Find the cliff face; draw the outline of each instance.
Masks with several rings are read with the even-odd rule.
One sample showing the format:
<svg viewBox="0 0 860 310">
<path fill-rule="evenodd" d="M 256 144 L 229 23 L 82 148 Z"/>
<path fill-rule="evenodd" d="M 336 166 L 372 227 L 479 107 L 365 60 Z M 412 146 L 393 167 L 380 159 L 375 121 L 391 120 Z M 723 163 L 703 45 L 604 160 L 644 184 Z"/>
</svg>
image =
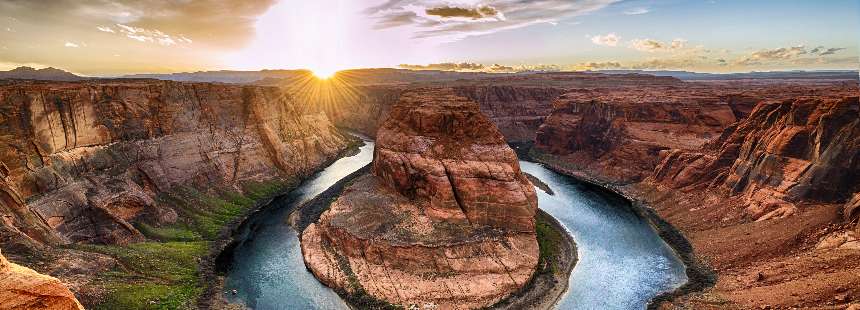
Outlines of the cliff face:
<svg viewBox="0 0 860 310">
<path fill-rule="evenodd" d="M 661 163 L 654 174 L 653 180 L 674 188 L 694 186 L 725 190 L 730 196 L 741 195 L 748 206 L 746 210 L 753 218 L 760 220 L 789 215 L 797 211 L 794 203 L 806 201 L 822 203 L 836 203 L 848 201 L 854 193 L 860 191 L 860 110 L 857 97 L 850 98 L 800 98 L 792 100 L 763 102 L 756 106 L 749 117 L 725 130 L 722 136 L 711 143 L 709 153 L 686 153 L 675 150 L 663 152 Z"/>
<path fill-rule="evenodd" d="M 479 103 L 480 110 L 497 126 L 508 142 L 531 142 L 537 129 L 551 110 L 551 102 L 563 92 L 561 88 L 553 87 L 533 87 L 477 85 L 479 86 L 452 86 L 455 93 Z M 417 87 L 400 85 L 374 85 L 355 87 L 354 91 L 337 97 L 336 103 L 330 105 L 327 114 L 338 126 L 349 128 L 373 137 L 392 108 L 399 100 L 401 94 Z"/>
<path fill-rule="evenodd" d="M 643 202 L 684 233 L 691 243 L 698 258 L 705 261 L 717 275 L 714 288 L 675 299 L 675 305 L 695 308 L 734 307 L 741 308 L 846 306 L 860 298 L 857 259 L 860 255 L 856 218 L 860 157 L 860 109 L 857 97 L 857 85 L 783 84 L 769 82 L 737 88 L 729 84 L 691 84 L 687 89 L 627 92 L 617 89 L 591 90 L 565 95 L 554 104 L 554 111 L 538 132 L 535 157 L 564 172 L 602 181 Z"/>
<path fill-rule="evenodd" d="M 562 156 L 569 162 L 580 165 L 580 169 L 590 171 L 611 182 L 629 183 L 643 180 L 657 164 L 660 151 L 670 148 L 685 149 L 698 149 L 710 139 L 719 135 L 723 128 L 736 121 L 743 113 L 734 102 L 743 102 L 742 98 L 732 98 L 715 93 L 699 93 L 676 87 L 661 87 L 657 88 L 626 88 L 618 90 L 598 89 L 579 89 L 565 94 L 554 102 L 552 113 L 537 132 L 535 147 L 540 152 Z"/>
<path fill-rule="evenodd" d="M 6 260 L 4 256 L 0 253 L 0 309 L 18 309 L 22 310 L 29 309 L 60 310 L 80 310 L 84 309 L 74 296 L 58 279 L 38 273 L 28 268 L 17 265 Z"/>
<path fill-rule="evenodd" d="M 73 83 L 17 83 L 0 87 L 0 144 L 4 145 L 0 154 L 0 209 L 4 220 L 0 225 L 3 232 L 2 243 L 46 243 L 50 244 L 91 243 L 123 244 L 144 239 L 133 224 L 137 222 L 166 223 L 177 221 L 177 211 L 155 201 L 156 196 L 179 185 L 203 188 L 232 185 L 244 181 L 295 177 L 307 174 L 345 148 L 348 142 L 329 122 L 325 115 L 295 102 L 276 88 L 159 81 L 106 81 Z"/>
<path fill-rule="evenodd" d="M 506 144 L 501 134 L 479 110 L 477 104 L 457 95 L 451 89 L 418 89 L 403 95 L 377 134 L 372 173 L 359 178 L 323 213 L 318 222 L 308 227 L 302 235 L 303 254 L 307 265 L 317 277 L 327 285 L 354 293 L 361 290 L 381 300 L 402 305 L 419 305 L 434 304 L 443 308 L 478 308 L 492 305 L 526 284 L 536 268 L 538 253 L 534 222 L 537 200 L 533 186 L 521 173 L 516 156 Z"/>
</svg>

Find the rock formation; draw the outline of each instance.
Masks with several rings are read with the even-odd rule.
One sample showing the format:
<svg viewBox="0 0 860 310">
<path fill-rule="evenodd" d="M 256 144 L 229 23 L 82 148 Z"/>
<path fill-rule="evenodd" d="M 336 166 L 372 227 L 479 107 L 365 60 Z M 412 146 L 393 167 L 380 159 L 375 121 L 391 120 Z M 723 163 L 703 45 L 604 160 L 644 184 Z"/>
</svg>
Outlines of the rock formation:
<svg viewBox="0 0 860 310">
<path fill-rule="evenodd" d="M 401 94 L 409 89 L 443 86 L 453 88 L 455 93 L 479 103 L 480 109 L 497 126 L 508 142 L 534 142 L 536 131 L 552 110 L 552 102 L 569 88 L 582 87 L 631 86 L 664 86 L 680 84 L 680 80 L 669 77 L 657 77 L 639 74 L 623 74 L 611 75 L 592 73 L 546 73 L 509 76 L 504 75 L 500 76 L 443 81 L 426 81 L 409 84 L 385 84 L 353 86 L 349 85 L 334 92 L 334 100 L 326 105 L 329 117 L 339 125 L 373 136 Z M 347 79 L 346 84 L 362 82 L 365 78 Z M 290 89 L 298 86 L 288 83 L 284 86 Z"/>
<path fill-rule="evenodd" d="M 71 292 L 56 278 L 40 274 L 34 270 L 9 262 L 0 252 L 0 309 L 21 310 L 80 310 L 84 309 Z"/>
<path fill-rule="evenodd" d="M 442 308 L 479 308 L 492 305 L 526 284 L 535 270 L 539 258 L 534 223 L 537 201 L 533 186 L 520 171 L 516 155 L 505 143 L 502 135 L 479 110 L 478 104 L 456 95 L 451 89 L 420 89 L 403 94 L 378 132 L 372 174 L 358 178 L 321 216 L 318 222 L 309 226 L 302 235 L 302 249 L 307 266 L 326 285 L 354 294 L 364 292 L 378 299 L 401 305 L 436 305 Z"/>
<path fill-rule="evenodd" d="M 825 306 L 845 307 L 860 296 L 857 260 L 860 256 L 860 234 L 852 223 L 857 217 L 856 193 L 860 190 L 860 108 L 858 104 L 856 83 L 744 82 L 690 83 L 682 88 L 628 90 L 624 88 L 590 89 L 570 92 L 555 102 L 553 112 L 538 132 L 534 156 L 561 171 L 606 183 L 651 207 L 689 239 L 698 258 L 705 261 L 717 275 L 712 289 L 674 299 L 675 306 L 698 308 L 820 307 Z"/>
<path fill-rule="evenodd" d="M 206 188 L 221 185 L 228 186 L 249 180 L 287 179 L 307 175 L 346 148 L 349 140 L 333 127 L 322 112 L 294 102 L 277 88 L 143 80 L 124 80 L 69 83 L 14 83 L 0 87 L 0 159 L 0 227 L 2 244 L 44 244 L 93 243 L 122 244 L 144 239 L 133 224 L 142 221 L 156 224 L 176 221 L 178 214 L 167 205 L 156 203 L 156 196 L 179 185 Z"/>
<path fill-rule="evenodd" d="M 693 92 L 681 87 L 656 87 L 650 88 L 598 89 L 579 89 L 564 94 L 553 104 L 553 111 L 538 131 L 534 147 L 542 152 L 565 157 L 568 162 L 581 164 L 584 170 L 595 171 L 613 182 L 629 183 L 642 180 L 657 165 L 659 152 L 668 148 L 687 149 L 698 149 L 710 139 L 719 135 L 723 128 L 736 121 L 738 113 L 729 99 L 739 100 L 713 92 Z"/>
<path fill-rule="evenodd" d="M 652 179 L 673 188 L 696 186 L 727 191 L 729 196 L 742 195 L 750 217 L 761 220 L 790 215 L 797 211 L 794 203 L 809 201 L 824 203 L 844 202 L 849 200 L 852 194 L 860 190 L 860 108 L 857 97 L 842 98 L 803 98 L 781 101 L 765 101 L 759 104 L 748 118 L 726 129 L 722 136 L 711 143 L 709 153 L 687 153 L 675 150 L 663 152 L 661 162 Z"/>
</svg>

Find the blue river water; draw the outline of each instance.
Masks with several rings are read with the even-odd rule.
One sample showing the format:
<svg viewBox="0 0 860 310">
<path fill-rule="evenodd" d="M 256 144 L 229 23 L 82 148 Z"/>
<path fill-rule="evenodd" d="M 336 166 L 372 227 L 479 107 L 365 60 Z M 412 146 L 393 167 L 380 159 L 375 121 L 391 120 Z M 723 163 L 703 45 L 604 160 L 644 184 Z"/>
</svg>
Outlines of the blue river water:
<svg viewBox="0 0 860 310">
<path fill-rule="evenodd" d="M 521 161 L 522 169 L 544 181 L 554 192 L 553 196 L 538 190 L 540 208 L 555 217 L 576 240 L 579 259 L 570 277 L 568 290 L 556 306 L 557 309 L 643 309 L 651 298 L 662 292 L 671 290 L 686 282 L 685 267 L 677 256 L 648 223 L 629 210 L 624 199 L 613 194 L 597 190 L 572 178 L 554 172 L 536 163 Z M 229 301 L 243 304 L 252 309 L 349 309 L 335 292 L 319 283 L 306 268 L 303 261 L 297 232 L 287 224 L 287 218 L 295 207 L 313 198 L 344 177 L 371 162 L 374 143 L 367 140 L 357 155 L 342 158 L 306 181 L 291 193 L 276 199 L 259 213 L 252 216 L 242 225 L 233 254 L 232 263 L 225 280 L 225 289 L 237 292 L 225 295 Z"/>
</svg>

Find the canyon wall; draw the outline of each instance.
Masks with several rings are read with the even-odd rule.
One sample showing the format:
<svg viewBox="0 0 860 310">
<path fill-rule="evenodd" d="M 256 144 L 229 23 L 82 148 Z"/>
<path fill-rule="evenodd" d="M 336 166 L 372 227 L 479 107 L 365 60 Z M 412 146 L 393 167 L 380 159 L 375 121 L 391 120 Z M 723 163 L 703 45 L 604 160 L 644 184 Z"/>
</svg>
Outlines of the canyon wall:
<svg viewBox="0 0 860 310">
<path fill-rule="evenodd" d="M 317 223 L 311 225 L 302 233 L 302 250 L 307 266 L 326 285 L 354 294 L 365 293 L 384 302 L 408 306 L 472 309 L 493 305 L 525 285 L 534 273 L 538 259 L 538 247 L 535 232 L 536 194 L 532 185 L 521 172 L 516 155 L 506 144 L 501 133 L 480 111 L 477 103 L 458 95 L 453 89 L 416 89 L 403 94 L 378 131 L 371 174 L 360 177 L 345 189 L 344 193 L 321 216 Z"/>
<path fill-rule="evenodd" d="M 184 83 L 148 80 L 123 80 L 68 83 L 14 83 L 0 87 L 0 146 L 0 207 L 2 236 L 1 245 L 92 243 L 123 244 L 145 239 L 133 224 L 143 222 L 156 225 L 175 222 L 180 215 L 168 204 L 158 203 L 157 196 L 180 185 L 204 189 L 219 186 L 233 186 L 245 181 L 288 179 L 306 176 L 346 148 L 350 140 L 337 131 L 322 111 L 294 101 L 277 88 L 200 83 Z"/>
<path fill-rule="evenodd" d="M 553 112 L 539 130 L 533 154 L 535 158 L 563 172 L 606 184 L 649 206 L 688 238 L 696 254 L 711 270 L 698 270 L 702 274 L 716 273 L 714 288 L 674 298 L 674 306 L 701 308 L 733 308 L 846 306 L 860 299 L 857 260 L 860 256 L 860 243 L 855 225 L 860 175 L 860 109 L 857 97 L 857 84 L 791 84 L 769 83 L 763 85 L 691 83 L 685 88 L 654 88 L 633 90 L 618 88 L 580 90 L 567 93 L 554 103 Z"/>
<path fill-rule="evenodd" d="M 593 73 L 548 73 L 517 76 L 490 77 L 481 79 L 405 84 L 388 84 L 352 86 L 347 82 L 342 83 L 334 82 L 331 101 L 324 105 L 329 116 L 337 125 L 356 130 L 368 136 L 374 136 L 393 105 L 397 103 L 400 95 L 405 91 L 425 87 L 444 87 L 453 89 L 455 93 L 478 103 L 481 111 L 496 125 L 508 142 L 534 142 L 536 131 L 552 110 L 552 102 L 563 93 L 572 88 L 619 86 L 667 86 L 681 84 L 680 80 L 670 77 L 660 77 L 638 74 L 627 74 L 609 75 Z M 286 88 L 301 93 L 302 86 L 287 84 Z"/>
</svg>

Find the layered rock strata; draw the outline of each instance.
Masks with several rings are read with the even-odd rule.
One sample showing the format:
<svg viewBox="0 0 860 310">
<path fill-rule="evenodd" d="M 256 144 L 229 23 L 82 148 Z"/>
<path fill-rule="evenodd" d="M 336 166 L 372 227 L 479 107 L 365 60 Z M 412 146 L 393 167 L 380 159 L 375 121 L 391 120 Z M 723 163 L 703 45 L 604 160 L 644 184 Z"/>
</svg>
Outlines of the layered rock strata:
<svg viewBox="0 0 860 310">
<path fill-rule="evenodd" d="M 666 122 L 643 99 L 642 93 L 625 93 L 612 89 L 581 100 L 561 100 L 538 134 L 536 157 L 567 173 L 607 183 L 656 210 L 658 214 L 683 232 L 690 241 L 696 254 L 711 269 L 698 271 L 717 273 L 711 289 L 678 297 L 664 307 L 731 308 L 847 307 L 858 302 L 860 244 L 855 224 L 860 161 L 859 125 L 860 121 L 856 84 L 834 85 L 800 83 L 787 85 L 772 82 L 742 94 L 756 103 L 750 109 L 748 98 L 742 106 L 723 99 L 712 101 L 706 92 L 691 86 L 688 105 L 675 103 L 669 105 L 671 118 L 679 121 Z M 687 119 L 704 120 L 721 105 L 735 113 L 736 121 L 703 126 Z M 642 132 L 641 117 L 651 122 L 669 125 Z M 618 98 L 612 108 L 602 110 L 607 98 Z M 673 130 L 677 122 L 694 129 Z M 674 108 L 689 106 L 692 115 Z M 644 153 L 637 148 L 645 143 L 650 147 Z M 702 136 L 695 128 L 707 129 Z M 700 139 L 687 139 L 691 134 Z"/>
<path fill-rule="evenodd" d="M 80 310 L 84 309 L 69 289 L 64 286 L 58 279 L 41 274 L 31 269 L 10 262 L 0 253 L 0 309 L 21 310 Z"/>
<path fill-rule="evenodd" d="M 330 98 L 323 98 L 329 117 L 338 125 L 356 130 L 370 136 L 374 136 L 390 110 L 403 92 L 413 89 L 430 86 L 437 87 L 443 86 L 453 88 L 455 93 L 479 103 L 480 109 L 498 128 L 508 142 L 532 142 L 539 127 L 552 110 L 552 102 L 561 94 L 573 88 L 617 86 L 666 86 L 682 84 L 680 80 L 670 77 L 660 77 L 638 74 L 626 74 L 610 75 L 594 73 L 549 73 L 517 76 L 502 76 L 477 79 L 406 84 L 387 84 L 352 86 L 347 78 L 343 85 L 337 84 L 329 86 L 334 89 Z M 285 87 L 292 89 L 303 87 L 288 82 Z"/>
<path fill-rule="evenodd" d="M 123 244 L 145 239 L 133 224 L 140 222 L 159 224 L 176 222 L 180 215 L 168 205 L 157 203 L 158 194 L 180 185 L 201 188 L 236 185 L 242 182 L 295 178 L 308 174 L 347 147 L 349 139 L 338 132 L 321 111 L 296 102 L 277 88 L 200 83 L 184 83 L 148 80 L 124 80 L 69 83 L 12 83 L 0 88 L 0 169 L 0 225 L 2 245 L 92 243 Z"/>
<path fill-rule="evenodd" d="M 502 135 L 480 111 L 477 104 L 457 95 L 451 89 L 421 89 L 404 94 L 378 132 L 372 173 L 359 178 L 321 216 L 318 222 L 309 226 L 302 235 L 302 249 L 307 266 L 326 285 L 354 294 L 363 292 L 383 301 L 401 305 L 436 306 L 446 309 L 487 307 L 503 299 L 527 283 L 536 269 L 538 253 L 534 222 L 537 200 L 533 186 L 520 171 L 516 155 L 505 143 Z"/>
</svg>

